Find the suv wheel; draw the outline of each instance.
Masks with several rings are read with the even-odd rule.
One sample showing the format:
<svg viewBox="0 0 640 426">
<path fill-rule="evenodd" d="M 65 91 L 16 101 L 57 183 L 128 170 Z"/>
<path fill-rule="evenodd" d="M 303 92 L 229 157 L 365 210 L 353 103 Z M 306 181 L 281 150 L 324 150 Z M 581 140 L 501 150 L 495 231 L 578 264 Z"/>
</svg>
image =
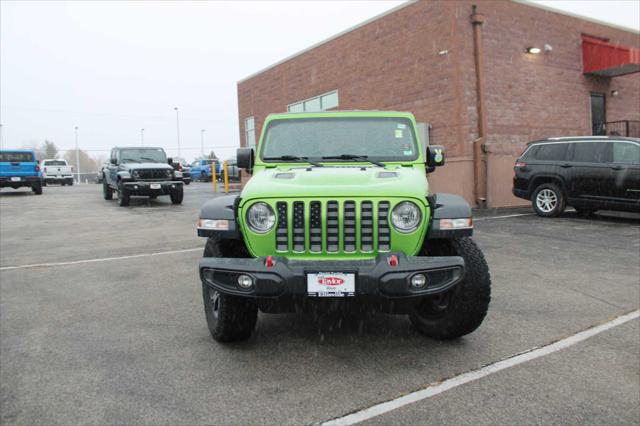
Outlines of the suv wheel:
<svg viewBox="0 0 640 426">
<path fill-rule="evenodd" d="M 466 270 L 464 279 L 452 289 L 443 294 L 423 298 L 413 309 L 409 316 L 412 323 L 419 332 L 430 337 L 443 340 L 457 338 L 470 333 L 477 329 L 483 321 L 487 313 L 490 300 L 491 282 L 488 266 L 481 251 L 471 238 L 458 238 L 458 239 L 434 241 L 428 242 L 429 256 L 460 256 L 464 258 Z"/>
<path fill-rule="evenodd" d="M 257 320 L 257 314 L 258 310 L 257 306 L 251 299 L 223 294 L 214 289 L 205 283 L 202 283 L 204 307 L 207 324 L 211 335 L 214 340 L 221 342 L 228 342 L 246 340 L 250 337 L 255 327 Z M 204 252 L 204 257 L 222 257 L 222 252 L 218 241 L 210 237 L 207 241 Z"/>
<path fill-rule="evenodd" d="M 170 191 L 170 197 L 172 204 L 181 204 L 183 200 L 183 187 L 179 184 L 176 188 Z"/>
<path fill-rule="evenodd" d="M 118 182 L 118 202 L 119 206 L 126 207 L 124 206 L 129 206 L 130 201 L 130 197 L 129 192 L 125 187 L 122 182 Z"/>
<path fill-rule="evenodd" d="M 102 181 L 103 189 L 103 198 L 106 200 L 112 200 L 113 196 L 113 191 L 109 185 L 108 184 L 105 178 L 104 177 Z"/>
<path fill-rule="evenodd" d="M 542 217 L 555 217 L 560 215 L 564 211 L 566 201 L 563 192 L 556 184 L 550 183 L 546 183 L 537 187 L 534 192 L 531 199 L 533 208 L 536 214 Z"/>
</svg>

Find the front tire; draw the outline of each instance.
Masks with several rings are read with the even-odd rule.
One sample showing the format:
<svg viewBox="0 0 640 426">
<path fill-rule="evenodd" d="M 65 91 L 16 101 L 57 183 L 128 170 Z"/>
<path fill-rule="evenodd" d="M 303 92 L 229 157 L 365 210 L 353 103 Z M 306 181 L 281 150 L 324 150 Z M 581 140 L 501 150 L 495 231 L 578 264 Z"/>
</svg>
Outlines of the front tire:
<svg viewBox="0 0 640 426">
<path fill-rule="evenodd" d="M 566 206 L 566 199 L 562 191 L 559 186 L 553 183 L 546 183 L 537 187 L 533 193 L 531 200 L 534 211 L 538 216 L 545 217 L 556 217 L 563 213 Z"/>
<path fill-rule="evenodd" d="M 181 185 L 178 185 L 178 187 L 170 191 L 170 196 L 172 204 L 181 204 L 183 200 L 183 196 L 184 194 L 183 189 Z"/>
<path fill-rule="evenodd" d="M 254 331 L 257 320 L 258 307 L 251 299 L 223 294 L 214 289 L 207 284 L 203 282 L 202 285 L 205 314 L 208 327 L 211 335 L 213 339 L 219 342 L 229 342 L 247 340 Z M 213 238 L 209 238 L 204 249 L 204 257 L 223 257 L 223 252 L 219 241 Z"/>
<path fill-rule="evenodd" d="M 106 200 L 112 200 L 113 196 L 113 192 L 112 188 L 108 185 L 107 180 L 103 178 L 102 184 L 103 186 L 103 198 Z"/>
<path fill-rule="evenodd" d="M 119 206 L 124 207 L 129 206 L 130 202 L 130 195 L 128 190 L 127 190 L 122 182 L 118 182 L 118 202 Z"/>
<path fill-rule="evenodd" d="M 427 243 L 434 246 L 429 249 L 429 255 L 436 256 L 461 256 L 465 262 L 465 278 L 452 289 L 442 294 L 425 298 L 415 306 L 409 317 L 415 328 L 421 333 L 429 337 L 442 340 L 455 339 L 470 333 L 477 329 L 483 321 L 487 313 L 490 301 L 491 288 L 491 281 L 488 266 L 482 252 L 471 238 L 458 238 L 458 239 L 434 241 Z"/>
</svg>

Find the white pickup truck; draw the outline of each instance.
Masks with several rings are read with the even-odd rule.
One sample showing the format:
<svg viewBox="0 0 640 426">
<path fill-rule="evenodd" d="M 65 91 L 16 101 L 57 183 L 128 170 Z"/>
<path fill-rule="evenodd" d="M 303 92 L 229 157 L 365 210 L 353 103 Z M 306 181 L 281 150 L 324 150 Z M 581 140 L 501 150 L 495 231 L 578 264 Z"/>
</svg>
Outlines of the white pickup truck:
<svg viewBox="0 0 640 426">
<path fill-rule="evenodd" d="M 74 180 L 73 177 L 73 167 L 69 165 L 65 159 L 44 159 L 41 165 L 44 185 L 52 183 L 58 183 L 62 185 L 73 185 Z"/>
</svg>

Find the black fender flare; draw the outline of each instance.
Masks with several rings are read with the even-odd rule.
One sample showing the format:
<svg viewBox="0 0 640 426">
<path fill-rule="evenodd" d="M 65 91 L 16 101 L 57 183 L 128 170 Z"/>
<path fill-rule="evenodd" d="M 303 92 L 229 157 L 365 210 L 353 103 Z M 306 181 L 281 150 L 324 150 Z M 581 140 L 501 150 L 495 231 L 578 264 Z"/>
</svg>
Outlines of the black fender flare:
<svg viewBox="0 0 640 426">
<path fill-rule="evenodd" d="M 220 239 L 234 239 L 241 240 L 242 238 L 236 219 L 238 207 L 240 200 L 240 196 L 235 194 L 216 197 L 209 200 L 203 204 L 200 210 L 198 229 L 198 236 L 205 237 L 216 237 Z M 228 230 L 217 230 L 207 229 L 201 226 L 202 220 L 227 220 L 229 224 Z"/>
<path fill-rule="evenodd" d="M 473 227 L 458 229 L 442 229 L 439 222 L 443 219 L 457 219 L 472 218 L 472 210 L 468 202 L 462 197 L 458 195 L 445 193 L 436 193 L 427 197 L 429 204 L 431 208 L 432 216 L 427 233 L 426 239 L 445 239 L 463 237 L 470 237 L 473 233 Z"/>
</svg>

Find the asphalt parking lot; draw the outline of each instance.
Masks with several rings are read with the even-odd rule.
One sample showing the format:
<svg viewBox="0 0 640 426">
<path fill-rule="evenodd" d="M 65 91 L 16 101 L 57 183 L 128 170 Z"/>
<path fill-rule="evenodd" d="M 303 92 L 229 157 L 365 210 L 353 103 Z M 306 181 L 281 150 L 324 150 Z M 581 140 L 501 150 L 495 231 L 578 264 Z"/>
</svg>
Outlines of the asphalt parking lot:
<svg viewBox="0 0 640 426">
<path fill-rule="evenodd" d="M 525 210 L 478 216 L 475 237 L 490 265 L 494 291 L 488 317 L 478 331 L 455 342 L 438 342 L 419 335 L 405 318 L 380 314 L 363 317 L 352 315 L 322 321 L 302 316 L 260 314 L 256 334 L 247 342 L 223 347 L 211 340 L 205 323 L 197 265 L 205 241 L 196 236 L 195 227 L 199 206 L 212 196 L 210 184 L 195 183 L 186 187 L 184 205 L 173 207 L 167 197 L 134 200 L 127 209 L 101 199 L 101 186 L 45 187 L 42 197 L 25 190 L 0 192 L 0 424 L 319 424 L 384 402 L 537 347 L 547 345 L 640 308 L 640 219 L 634 215 L 599 216 L 586 220 L 569 211 L 561 218 L 541 219 Z M 637 317 L 574 345 L 366 420 L 369 424 L 637 424 L 640 417 L 640 329 Z"/>
</svg>

